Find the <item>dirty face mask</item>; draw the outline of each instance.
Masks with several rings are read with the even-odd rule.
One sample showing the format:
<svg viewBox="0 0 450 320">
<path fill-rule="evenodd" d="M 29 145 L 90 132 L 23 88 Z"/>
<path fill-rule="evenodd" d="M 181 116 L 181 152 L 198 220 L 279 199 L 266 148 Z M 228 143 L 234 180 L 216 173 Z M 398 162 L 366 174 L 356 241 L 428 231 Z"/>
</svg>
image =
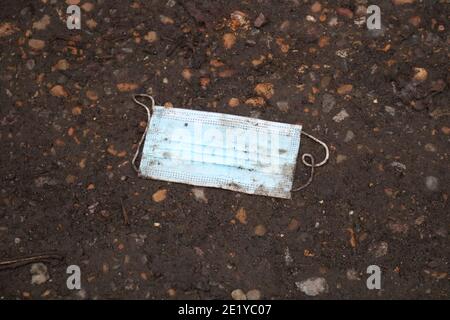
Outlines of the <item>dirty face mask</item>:
<svg viewBox="0 0 450 320">
<path fill-rule="evenodd" d="M 329 158 L 329 148 L 321 141 L 302 131 L 301 125 L 293 125 L 218 113 L 156 106 L 151 96 L 141 94 L 133 97 L 134 101 L 146 109 L 148 117 L 147 127 L 140 141 L 132 163 L 133 167 L 140 177 L 199 186 L 221 188 L 251 194 L 291 199 L 291 191 L 299 191 L 309 185 L 312 181 L 315 167 L 323 166 Z M 307 153 L 302 155 L 302 163 L 311 169 L 309 181 L 302 187 L 293 189 L 294 174 L 300 145 L 301 135 L 308 137 L 323 146 L 325 150 L 325 160 L 316 164 L 313 156 Z M 152 102 L 151 110 L 144 104 L 137 100 L 138 97 L 148 97 Z M 139 168 L 135 164 L 144 140 L 145 141 Z"/>
</svg>

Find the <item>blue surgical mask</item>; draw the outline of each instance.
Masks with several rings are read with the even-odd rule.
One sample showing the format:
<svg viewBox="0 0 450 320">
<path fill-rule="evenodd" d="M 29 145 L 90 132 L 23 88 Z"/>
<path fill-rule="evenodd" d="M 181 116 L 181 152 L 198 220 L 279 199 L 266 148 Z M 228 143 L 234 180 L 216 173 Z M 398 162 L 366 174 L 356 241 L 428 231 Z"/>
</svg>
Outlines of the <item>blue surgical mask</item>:
<svg viewBox="0 0 450 320">
<path fill-rule="evenodd" d="M 320 141 L 302 131 L 302 126 L 280 123 L 225 114 L 184 109 L 156 106 L 152 97 L 145 95 L 135 95 L 134 101 L 147 109 L 148 117 L 148 124 L 132 162 L 133 166 L 141 177 L 200 186 L 226 189 L 251 194 L 291 199 L 291 191 L 298 191 L 304 187 L 293 190 L 294 173 L 302 134 L 307 136 L 324 146 L 326 151 L 326 159 L 320 163 L 316 164 L 311 154 L 302 155 L 302 162 L 311 168 L 311 177 L 307 184 L 311 182 L 314 168 L 322 165 L 328 160 L 328 147 Z M 148 97 L 152 102 L 151 110 L 135 98 Z M 145 139 L 139 169 L 135 164 L 142 143 Z"/>
</svg>

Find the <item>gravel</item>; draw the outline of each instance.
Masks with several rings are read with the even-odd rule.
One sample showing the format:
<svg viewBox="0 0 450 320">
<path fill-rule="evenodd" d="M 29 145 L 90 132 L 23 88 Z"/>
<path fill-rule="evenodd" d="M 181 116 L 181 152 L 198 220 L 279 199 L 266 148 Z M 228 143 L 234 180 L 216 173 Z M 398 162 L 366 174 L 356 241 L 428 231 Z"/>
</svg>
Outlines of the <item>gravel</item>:
<svg viewBox="0 0 450 320">
<path fill-rule="evenodd" d="M 304 281 L 295 283 L 298 289 L 304 293 L 309 296 L 317 296 L 324 293 L 328 292 L 328 285 L 326 279 L 325 279 L 321 277 L 313 277 Z"/>
</svg>

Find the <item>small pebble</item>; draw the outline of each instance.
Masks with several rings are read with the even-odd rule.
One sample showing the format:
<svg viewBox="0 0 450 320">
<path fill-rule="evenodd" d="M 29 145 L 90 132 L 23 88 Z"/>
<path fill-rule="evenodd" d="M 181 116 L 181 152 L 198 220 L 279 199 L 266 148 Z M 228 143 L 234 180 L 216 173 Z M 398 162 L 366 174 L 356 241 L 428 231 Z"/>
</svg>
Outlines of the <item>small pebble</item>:
<svg viewBox="0 0 450 320">
<path fill-rule="evenodd" d="M 290 222 L 288 226 L 288 230 L 291 231 L 296 231 L 298 230 L 300 226 L 300 222 L 297 219 L 293 218 Z"/>
<path fill-rule="evenodd" d="M 256 235 L 261 237 L 265 235 L 267 231 L 265 226 L 261 225 L 257 225 L 259 226 L 256 226 L 254 231 L 255 235 Z"/>
<path fill-rule="evenodd" d="M 353 131 L 349 130 L 348 130 L 344 139 L 344 142 L 348 143 L 349 142 L 354 139 L 355 135 Z"/>
<path fill-rule="evenodd" d="M 32 276 L 31 284 L 34 284 L 39 285 L 45 283 L 49 278 L 49 276 L 47 268 L 45 264 L 41 263 L 33 263 L 31 267 L 30 272 Z"/>
<path fill-rule="evenodd" d="M 27 61 L 26 64 L 27 69 L 31 71 L 32 70 L 34 69 L 35 65 L 35 60 L 31 59 Z"/>
<path fill-rule="evenodd" d="M 426 151 L 429 152 L 435 153 L 437 150 L 437 149 L 433 144 L 429 143 L 427 143 L 424 148 L 425 148 Z"/>
<path fill-rule="evenodd" d="M 246 296 L 248 300 L 260 300 L 261 298 L 261 292 L 259 290 L 255 289 L 254 289 L 247 292 Z"/>
<path fill-rule="evenodd" d="M 325 279 L 321 277 L 313 277 L 304 281 L 295 283 L 298 289 L 304 293 L 309 296 L 315 296 L 319 295 L 328 291 L 328 285 Z"/>
<path fill-rule="evenodd" d="M 357 271 L 353 269 L 348 269 L 346 275 L 348 280 L 352 281 L 356 281 L 360 280 L 359 276 Z"/>
<path fill-rule="evenodd" d="M 289 103 L 286 101 L 278 101 L 276 104 L 278 108 L 281 112 L 288 112 L 289 110 Z"/>
<path fill-rule="evenodd" d="M 345 159 L 346 161 L 348 157 L 346 155 L 338 154 L 336 158 L 336 163 L 339 164 L 345 161 Z"/>
<path fill-rule="evenodd" d="M 206 198 L 205 193 L 203 188 L 194 188 L 191 190 L 196 200 L 197 201 L 203 203 L 208 203 L 208 199 Z"/>
<path fill-rule="evenodd" d="M 240 289 L 235 289 L 237 290 L 232 291 L 231 296 L 233 300 L 247 300 L 246 294 Z"/>
<path fill-rule="evenodd" d="M 336 105 L 336 101 L 333 95 L 327 93 L 323 95 L 322 102 L 322 109 L 324 113 L 329 113 L 335 106 Z"/>
<path fill-rule="evenodd" d="M 337 122 L 335 123 L 339 123 L 341 122 L 347 118 L 349 117 L 349 115 L 345 109 L 342 109 L 338 114 L 333 117 L 333 121 Z"/>
<path fill-rule="evenodd" d="M 439 188 L 439 182 L 438 178 L 437 178 L 433 176 L 427 176 L 425 179 L 425 183 L 426 187 L 428 190 L 433 192 L 438 190 Z"/>
<path fill-rule="evenodd" d="M 266 18 L 264 15 L 265 14 L 260 13 L 257 18 L 256 18 L 254 22 L 254 26 L 257 28 L 261 28 L 263 26 L 267 23 L 267 19 Z"/>
<path fill-rule="evenodd" d="M 385 111 L 392 116 L 395 116 L 395 109 L 393 107 L 389 106 L 385 106 Z"/>
<path fill-rule="evenodd" d="M 387 255 L 388 251 L 388 243 L 383 241 L 382 242 L 374 244 L 369 247 L 369 252 L 373 254 L 375 258 L 379 258 Z"/>
</svg>

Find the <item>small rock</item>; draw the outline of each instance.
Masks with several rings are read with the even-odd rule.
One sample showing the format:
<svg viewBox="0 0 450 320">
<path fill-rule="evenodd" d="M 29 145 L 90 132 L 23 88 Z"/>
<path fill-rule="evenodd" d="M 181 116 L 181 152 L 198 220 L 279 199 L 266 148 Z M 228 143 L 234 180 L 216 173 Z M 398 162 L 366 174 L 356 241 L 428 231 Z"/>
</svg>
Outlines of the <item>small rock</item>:
<svg viewBox="0 0 450 320">
<path fill-rule="evenodd" d="M 281 112 L 288 112 L 289 110 L 289 103 L 286 101 L 278 101 L 276 104 L 278 108 Z"/>
<path fill-rule="evenodd" d="M 260 290 L 254 289 L 247 292 L 246 296 L 248 300 L 260 300 L 262 296 Z"/>
<path fill-rule="evenodd" d="M 235 216 L 236 219 L 242 224 L 247 224 L 247 214 L 245 208 L 241 207 L 237 212 Z"/>
<path fill-rule="evenodd" d="M 286 266 L 291 266 L 294 261 L 290 253 L 290 251 L 288 247 L 287 246 L 284 252 L 284 259 Z"/>
<path fill-rule="evenodd" d="M 339 22 L 337 17 L 333 17 L 329 20 L 328 24 L 330 27 L 334 27 L 338 25 Z"/>
<path fill-rule="evenodd" d="M 266 99 L 270 99 L 274 94 L 274 85 L 271 83 L 259 83 L 255 88 L 254 90 L 257 94 L 266 98 Z"/>
<path fill-rule="evenodd" d="M 379 243 L 371 245 L 369 248 L 369 252 L 373 254 L 375 258 L 379 258 L 384 256 L 387 255 L 388 249 L 388 243 L 383 241 Z"/>
<path fill-rule="evenodd" d="M 34 69 L 35 65 L 35 60 L 31 59 L 27 61 L 26 64 L 27 69 L 31 71 L 32 70 Z"/>
<path fill-rule="evenodd" d="M 343 121 L 344 120 L 349 117 L 349 115 L 345 109 L 342 109 L 338 114 L 333 117 L 333 120 L 337 123 L 339 123 Z"/>
<path fill-rule="evenodd" d="M 118 90 L 118 91 L 123 92 L 129 92 L 135 90 L 139 87 L 139 85 L 135 83 L 118 83 L 116 86 Z"/>
<path fill-rule="evenodd" d="M 262 107 L 266 105 L 264 98 L 260 97 L 252 97 L 254 98 L 250 98 L 245 101 L 245 104 L 250 106 L 253 107 Z"/>
<path fill-rule="evenodd" d="M 167 195 L 167 189 L 161 189 L 157 191 L 152 195 L 152 197 L 153 201 L 158 203 L 164 201 L 166 199 Z"/>
<path fill-rule="evenodd" d="M 165 25 L 172 25 L 174 24 L 174 20 L 171 18 L 164 15 L 160 15 L 160 19 L 161 23 L 163 23 Z"/>
<path fill-rule="evenodd" d="M 237 30 L 238 28 L 242 28 L 246 30 L 249 28 L 249 20 L 247 14 L 241 11 L 237 10 L 230 14 L 231 21 L 230 26 L 233 31 Z"/>
<path fill-rule="evenodd" d="M 408 22 L 415 27 L 418 27 L 420 25 L 421 21 L 421 17 L 416 15 L 417 16 L 413 16 L 409 18 Z"/>
<path fill-rule="evenodd" d="M 322 102 L 322 109 L 324 113 L 328 113 L 335 107 L 336 103 L 336 101 L 333 95 L 326 93 L 323 95 Z"/>
<path fill-rule="evenodd" d="M 91 2 L 87 2 L 85 3 L 80 7 L 86 12 L 91 12 L 94 8 L 94 4 L 90 3 Z"/>
<path fill-rule="evenodd" d="M 144 38 L 147 42 L 152 43 L 158 40 L 158 37 L 156 32 L 154 31 L 149 31 L 144 37 Z"/>
<path fill-rule="evenodd" d="M 70 66 L 70 65 L 66 59 L 61 59 L 54 65 L 52 69 L 61 71 L 68 70 Z"/>
<path fill-rule="evenodd" d="M 356 281 L 360 280 L 359 276 L 357 271 L 353 269 L 348 269 L 346 275 L 348 280 L 352 281 Z"/>
<path fill-rule="evenodd" d="M 341 7 L 339 8 L 337 8 L 336 11 L 338 14 L 339 15 L 343 16 L 349 19 L 352 19 L 353 17 L 353 13 L 350 9 Z"/>
<path fill-rule="evenodd" d="M 168 2 L 166 4 L 167 7 L 174 7 L 176 5 L 176 1 L 174 0 L 168 0 Z"/>
<path fill-rule="evenodd" d="M 339 164 L 343 162 L 349 158 L 346 155 L 338 154 L 336 158 L 336 163 Z"/>
<path fill-rule="evenodd" d="M 444 227 L 441 227 L 439 228 L 435 231 L 436 235 L 437 235 L 443 238 L 447 238 L 448 234 L 448 230 Z"/>
<path fill-rule="evenodd" d="M 196 200 L 197 201 L 203 203 L 208 203 L 208 199 L 206 198 L 205 193 L 203 188 L 194 188 L 191 190 Z"/>
<path fill-rule="evenodd" d="M 232 33 L 225 33 L 223 37 L 223 44 L 226 49 L 230 49 L 235 45 L 236 41 L 236 36 Z"/>
<path fill-rule="evenodd" d="M 254 22 L 254 26 L 257 28 L 261 28 L 263 26 L 267 23 L 267 19 L 266 18 L 264 15 L 265 14 L 260 13 L 257 18 L 256 18 Z"/>
<path fill-rule="evenodd" d="M 40 188 L 44 186 L 45 185 L 53 186 L 57 185 L 57 181 L 56 180 L 49 177 L 39 177 L 34 180 L 35 184 L 36 187 Z"/>
<path fill-rule="evenodd" d="M 50 91 L 51 95 L 52 95 L 56 97 L 68 97 L 68 93 L 67 92 L 64 88 L 64 87 L 60 85 L 55 85 Z"/>
<path fill-rule="evenodd" d="M 186 68 L 182 70 L 182 76 L 185 80 L 190 81 L 192 77 L 192 73 L 190 69 Z"/>
<path fill-rule="evenodd" d="M 437 152 L 437 150 L 436 146 L 432 145 L 434 144 L 428 143 L 424 146 L 424 148 L 427 152 L 431 152 L 433 153 Z"/>
<path fill-rule="evenodd" d="M 41 30 L 45 30 L 50 23 L 51 21 L 50 16 L 46 15 L 45 15 L 38 21 L 33 23 L 32 28 L 34 29 Z"/>
<path fill-rule="evenodd" d="M 424 68 L 420 68 L 416 67 L 415 69 L 414 67 L 415 74 L 413 78 L 413 80 L 417 82 L 421 82 L 425 81 L 428 77 L 428 73 L 426 69 Z"/>
<path fill-rule="evenodd" d="M 231 296 L 233 300 L 247 300 L 246 294 L 240 289 L 237 289 L 232 291 Z"/>
<path fill-rule="evenodd" d="M 279 28 L 281 32 L 287 32 L 289 29 L 291 24 L 289 20 L 284 20 L 281 24 Z"/>
<path fill-rule="evenodd" d="M 78 298 L 83 300 L 87 298 L 87 293 L 85 289 L 80 289 L 82 290 L 76 290 L 76 295 Z"/>
<path fill-rule="evenodd" d="M 320 2 L 316 1 L 316 3 L 315 1 L 311 7 L 311 12 L 316 13 L 317 13 L 321 12 L 322 8 L 322 6 Z"/>
<path fill-rule="evenodd" d="M 93 29 L 97 27 L 97 22 L 93 19 L 88 19 L 86 22 L 86 26 L 87 24 L 88 28 Z"/>
<path fill-rule="evenodd" d="M 13 34 L 18 31 L 18 28 L 13 24 L 7 22 L 5 23 L 0 23 L 0 38 L 9 36 Z"/>
<path fill-rule="evenodd" d="M 300 222 L 297 219 L 293 218 L 290 222 L 288 226 L 288 230 L 292 232 L 298 230 L 300 226 Z"/>
<path fill-rule="evenodd" d="M 388 224 L 388 227 L 393 233 L 398 234 L 405 234 L 408 232 L 409 228 L 408 224 L 404 223 L 396 222 L 392 222 Z"/>
<path fill-rule="evenodd" d="M 397 5 L 411 4 L 415 2 L 415 0 L 393 0 L 391 1 L 395 4 L 393 5 L 399 6 Z"/>
<path fill-rule="evenodd" d="M 77 178 L 76 176 L 69 174 L 66 178 L 66 180 L 65 178 L 66 183 L 71 184 L 75 183 L 75 182 Z"/>
<path fill-rule="evenodd" d="M 441 128 L 441 132 L 446 135 L 450 135 L 450 127 L 446 126 L 445 126 Z"/>
<path fill-rule="evenodd" d="M 349 84 L 343 84 L 345 85 L 341 85 L 337 90 L 337 93 L 340 95 L 345 95 L 350 93 L 353 89 L 353 85 Z"/>
<path fill-rule="evenodd" d="M 232 107 L 233 108 L 237 107 L 237 105 L 238 107 L 240 103 L 239 99 L 235 98 L 231 98 L 228 102 L 228 106 Z"/>
<path fill-rule="evenodd" d="M 399 171 L 406 171 L 407 167 L 402 163 L 397 161 L 393 161 L 390 165 L 392 167 L 393 167 Z"/>
<path fill-rule="evenodd" d="M 349 50 L 345 49 L 340 49 L 342 50 L 337 50 L 335 53 L 337 56 L 344 59 L 348 57 L 349 53 Z"/>
<path fill-rule="evenodd" d="M 311 15 L 307 15 L 306 18 L 307 21 L 309 22 L 313 22 L 313 23 L 317 21 L 316 18 Z"/>
<path fill-rule="evenodd" d="M 30 272 L 32 276 L 31 284 L 34 284 L 39 285 L 45 283 L 49 278 L 49 276 L 47 268 L 45 264 L 41 263 L 33 263 L 31 267 Z"/>
<path fill-rule="evenodd" d="M 395 115 L 395 108 L 394 108 L 390 106 L 385 106 L 385 111 L 389 114 L 394 117 Z"/>
<path fill-rule="evenodd" d="M 344 139 L 344 142 L 348 143 L 349 142 L 354 139 L 355 135 L 353 131 L 349 130 L 348 130 Z"/>
<path fill-rule="evenodd" d="M 304 293 L 309 296 L 315 296 L 319 295 L 328 291 L 328 285 L 325 279 L 321 277 L 313 277 L 301 282 L 297 282 L 295 283 L 298 289 Z"/>
<path fill-rule="evenodd" d="M 229 78 L 235 75 L 236 71 L 232 69 L 225 69 L 227 70 L 220 71 L 218 74 L 219 77 L 224 78 Z"/>
<path fill-rule="evenodd" d="M 99 98 L 97 92 L 93 90 L 87 90 L 86 92 L 86 96 L 89 100 L 93 101 L 97 101 Z"/>
<path fill-rule="evenodd" d="M 267 231 L 266 227 L 263 225 L 257 225 L 255 228 L 254 232 L 256 236 L 257 236 L 261 237 L 265 235 Z"/>
<path fill-rule="evenodd" d="M 426 187 L 428 190 L 433 192 L 438 191 L 439 187 L 439 182 L 438 178 L 437 178 L 433 176 L 427 176 L 425 179 L 425 183 Z"/>
<path fill-rule="evenodd" d="M 426 217 L 423 215 L 419 216 L 419 217 L 415 219 L 415 225 L 419 226 L 423 224 L 425 221 Z"/>
<path fill-rule="evenodd" d="M 34 50 L 42 50 L 45 46 L 45 41 L 37 39 L 31 39 L 28 41 L 28 45 Z"/>
</svg>

